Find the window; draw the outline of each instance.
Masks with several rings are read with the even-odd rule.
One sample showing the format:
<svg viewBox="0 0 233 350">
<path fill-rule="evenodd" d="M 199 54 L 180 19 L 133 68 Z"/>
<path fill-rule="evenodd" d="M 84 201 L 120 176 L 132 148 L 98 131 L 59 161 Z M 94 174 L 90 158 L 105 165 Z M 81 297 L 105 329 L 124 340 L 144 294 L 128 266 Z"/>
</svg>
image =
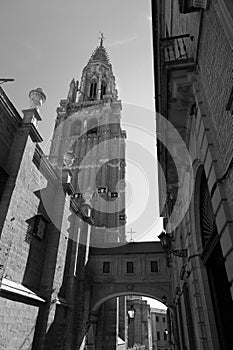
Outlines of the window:
<svg viewBox="0 0 233 350">
<path fill-rule="evenodd" d="M 27 220 L 26 221 L 28 225 L 27 231 L 26 234 L 25 241 L 30 244 L 32 240 L 33 235 L 34 236 L 40 239 L 43 239 L 46 232 L 48 221 L 42 214 L 38 214 L 33 217 Z"/>
<path fill-rule="evenodd" d="M 134 273 L 134 262 L 130 261 L 129 260 L 126 264 L 126 269 L 127 273 Z"/>
<path fill-rule="evenodd" d="M 110 273 L 110 262 L 109 261 L 105 261 L 104 263 L 103 261 L 103 273 Z"/>
<path fill-rule="evenodd" d="M 118 193 L 116 192 L 110 192 L 110 194 L 111 198 L 115 198 L 118 197 Z"/>
<path fill-rule="evenodd" d="M 95 97 L 96 99 L 97 91 L 97 84 L 96 82 L 92 82 L 90 88 L 90 93 L 89 97 L 94 99 Z"/>
<path fill-rule="evenodd" d="M 107 187 L 98 187 L 98 192 L 99 194 L 103 194 L 107 193 Z"/>
<path fill-rule="evenodd" d="M 160 317 L 156 316 L 156 322 L 159 322 L 159 318 Z"/>
<path fill-rule="evenodd" d="M 157 273 L 155 272 L 158 272 L 158 261 L 152 261 L 150 262 L 151 272 Z"/>
<path fill-rule="evenodd" d="M 37 215 L 36 215 L 34 220 L 33 235 L 41 239 L 43 239 L 45 232 L 47 224 L 47 220 L 45 219 L 43 215 L 39 214 Z"/>
<path fill-rule="evenodd" d="M 166 322 L 166 318 L 164 316 L 163 318 L 163 322 L 165 323 Z"/>
<path fill-rule="evenodd" d="M 165 331 L 164 334 L 164 341 L 167 341 L 167 335 Z"/>
<path fill-rule="evenodd" d="M 157 331 L 157 340 L 160 341 L 160 333 L 161 332 Z"/>
<path fill-rule="evenodd" d="M 101 99 L 103 99 L 103 97 L 106 93 L 106 83 L 104 82 L 102 82 L 101 89 Z"/>
<path fill-rule="evenodd" d="M 4 190 L 8 177 L 8 175 L 4 170 L 4 169 L 0 167 L 0 200 L 1 200 Z"/>
</svg>

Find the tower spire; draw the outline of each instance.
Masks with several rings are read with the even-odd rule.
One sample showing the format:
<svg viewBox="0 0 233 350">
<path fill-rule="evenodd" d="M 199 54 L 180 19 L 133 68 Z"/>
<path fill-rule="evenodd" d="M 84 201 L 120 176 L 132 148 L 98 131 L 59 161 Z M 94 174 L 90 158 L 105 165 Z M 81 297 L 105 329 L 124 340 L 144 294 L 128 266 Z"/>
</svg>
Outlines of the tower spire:
<svg viewBox="0 0 233 350">
<path fill-rule="evenodd" d="M 100 31 L 100 38 L 99 36 L 100 42 L 100 47 L 103 47 L 103 41 L 105 38 L 102 31 L 101 33 Z"/>
<path fill-rule="evenodd" d="M 117 100 L 118 99 L 116 86 L 115 82 L 115 78 L 113 74 L 112 67 L 107 51 L 103 44 L 104 36 L 102 32 L 100 32 L 99 40 L 100 40 L 99 44 L 93 52 L 87 64 L 83 70 L 79 92 L 80 92 L 79 98 L 79 102 L 90 101 L 99 101 L 109 99 Z"/>
</svg>

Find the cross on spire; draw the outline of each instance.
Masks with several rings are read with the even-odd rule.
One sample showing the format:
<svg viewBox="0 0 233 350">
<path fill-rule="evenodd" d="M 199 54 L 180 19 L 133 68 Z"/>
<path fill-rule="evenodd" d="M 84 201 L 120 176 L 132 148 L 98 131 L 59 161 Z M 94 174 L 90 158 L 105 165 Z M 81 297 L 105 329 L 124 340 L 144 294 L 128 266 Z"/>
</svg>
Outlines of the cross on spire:
<svg viewBox="0 0 233 350">
<path fill-rule="evenodd" d="M 136 231 L 133 231 L 131 227 L 130 231 L 126 232 L 130 234 L 130 242 L 134 242 L 133 237 L 133 233 L 136 233 Z"/>
<path fill-rule="evenodd" d="M 101 33 L 100 31 L 100 38 L 99 36 L 100 41 L 100 45 L 102 48 L 103 44 L 103 41 L 105 38 L 102 31 Z"/>
</svg>

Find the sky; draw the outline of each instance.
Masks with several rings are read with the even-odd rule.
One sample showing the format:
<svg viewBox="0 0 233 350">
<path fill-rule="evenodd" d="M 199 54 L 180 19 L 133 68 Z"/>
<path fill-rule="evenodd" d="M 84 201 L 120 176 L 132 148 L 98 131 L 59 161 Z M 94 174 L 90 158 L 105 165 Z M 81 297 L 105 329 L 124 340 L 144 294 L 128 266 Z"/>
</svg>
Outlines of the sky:
<svg viewBox="0 0 233 350">
<path fill-rule="evenodd" d="M 135 241 L 154 240 L 161 230 L 161 222 L 159 218 L 156 156 L 153 68 L 151 16 L 150 0 L 65 0 L 23 0 L 17 1 L 9 0 L 1 2 L 0 24 L 1 36 L 0 40 L 1 54 L 0 58 L 1 68 L 1 77 L 15 79 L 14 83 L 7 83 L 2 86 L 10 99 L 21 114 L 21 110 L 29 107 L 28 92 L 33 89 L 41 86 L 47 97 L 46 103 L 41 107 L 40 112 L 43 120 L 38 127 L 44 141 L 41 146 L 48 155 L 59 100 L 66 99 L 70 82 L 74 78 L 80 81 L 82 70 L 99 42 L 100 31 L 104 33 L 104 45 L 108 51 L 113 68 L 120 99 L 123 104 L 122 117 L 123 129 L 127 130 L 126 181 L 127 205 L 126 209 L 127 217 L 127 232 L 132 229 L 133 236 L 127 235 Z"/>
<path fill-rule="evenodd" d="M 150 306 L 151 308 L 155 308 L 165 310 L 168 308 L 165 306 L 166 305 L 154 299 L 145 297 L 142 297 L 142 299 L 147 301 L 147 302 Z"/>
</svg>

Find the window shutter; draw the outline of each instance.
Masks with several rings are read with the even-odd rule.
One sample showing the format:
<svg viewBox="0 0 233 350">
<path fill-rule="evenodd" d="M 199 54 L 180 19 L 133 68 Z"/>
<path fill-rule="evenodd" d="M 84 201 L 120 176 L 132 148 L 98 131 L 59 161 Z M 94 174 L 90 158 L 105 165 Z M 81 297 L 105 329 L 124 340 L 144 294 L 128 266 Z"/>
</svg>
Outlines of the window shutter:
<svg viewBox="0 0 233 350">
<path fill-rule="evenodd" d="M 216 228 L 215 218 L 211 201 L 211 199 L 206 180 L 204 174 L 201 182 L 200 193 L 200 215 L 201 231 L 203 247 L 205 247 L 211 235 L 217 235 L 217 226 Z"/>
<path fill-rule="evenodd" d="M 34 221 L 33 234 L 37 237 L 41 239 L 43 239 L 45 233 L 47 222 L 47 221 L 41 214 L 37 214 L 39 215 L 36 215 Z"/>
<path fill-rule="evenodd" d="M 197 11 L 201 9 L 206 9 L 207 5 L 207 0 L 178 0 L 180 9 L 181 14 L 182 13 L 187 13 Z"/>
</svg>

